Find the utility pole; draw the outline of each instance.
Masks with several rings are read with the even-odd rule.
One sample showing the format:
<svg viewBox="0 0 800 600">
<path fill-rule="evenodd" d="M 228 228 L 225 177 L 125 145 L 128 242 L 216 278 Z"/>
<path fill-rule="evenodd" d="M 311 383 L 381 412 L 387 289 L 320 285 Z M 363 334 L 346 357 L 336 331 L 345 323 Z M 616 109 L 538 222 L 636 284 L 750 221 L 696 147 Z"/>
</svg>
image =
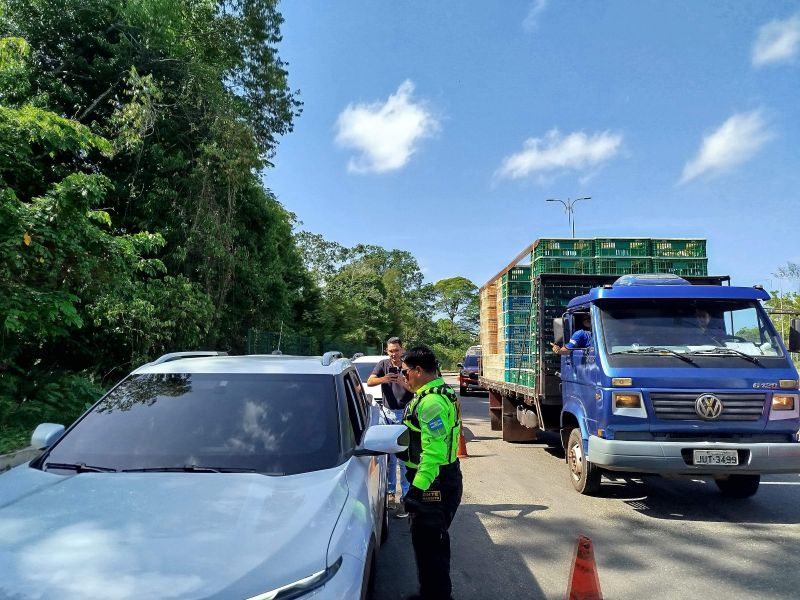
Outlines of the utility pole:
<svg viewBox="0 0 800 600">
<path fill-rule="evenodd" d="M 565 211 L 568 217 L 568 223 L 571 228 L 572 238 L 575 238 L 575 230 L 574 205 L 578 202 L 584 200 L 590 200 L 592 197 L 580 197 L 582 198 L 570 199 L 568 198 L 566 202 L 560 199 L 549 198 L 544 201 L 549 202 L 560 202 L 565 207 Z"/>
</svg>

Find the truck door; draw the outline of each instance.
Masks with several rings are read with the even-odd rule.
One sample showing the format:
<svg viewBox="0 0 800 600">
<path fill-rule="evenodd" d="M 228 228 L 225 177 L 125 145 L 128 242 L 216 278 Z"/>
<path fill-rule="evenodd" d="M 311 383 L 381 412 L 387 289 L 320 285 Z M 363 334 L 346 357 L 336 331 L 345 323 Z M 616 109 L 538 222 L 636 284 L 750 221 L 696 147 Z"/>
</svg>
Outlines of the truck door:
<svg viewBox="0 0 800 600">
<path fill-rule="evenodd" d="M 587 428 L 590 433 L 594 433 L 598 425 L 597 402 L 594 397 L 600 381 L 599 361 L 597 354 L 597 339 L 593 334 L 590 346 L 586 348 L 576 348 L 562 358 L 562 380 L 563 390 L 562 392 L 565 402 L 570 401 L 578 402 L 583 408 L 587 421 Z M 595 331 L 596 316 L 592 316 L 592 330 Z M 573 323 L 579 322 L 579 319 L 573 318 Z M 577 330 L 574 324 L 571 331 Z"/>
</svg>

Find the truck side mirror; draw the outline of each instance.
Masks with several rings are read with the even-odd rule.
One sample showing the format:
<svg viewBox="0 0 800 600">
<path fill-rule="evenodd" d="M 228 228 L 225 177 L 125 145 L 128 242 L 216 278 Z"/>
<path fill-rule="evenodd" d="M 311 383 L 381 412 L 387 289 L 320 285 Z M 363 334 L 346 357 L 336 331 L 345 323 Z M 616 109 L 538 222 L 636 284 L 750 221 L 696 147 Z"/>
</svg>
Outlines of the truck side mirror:
<svg viewBox="0 0 800 600">
<path fill-rule="evenodd" d="M 790 352 L 800 352 L 800 318 L 793 318 L 790 322 L 789 337 L 789 341 L 788 348 Z"/>
<path fill-rule="evenodd" d="M 553 321 L 554 342 L 559 346 L 563 346 L 564 342 L 564 318 L 554 318 Z"/>
</svg>

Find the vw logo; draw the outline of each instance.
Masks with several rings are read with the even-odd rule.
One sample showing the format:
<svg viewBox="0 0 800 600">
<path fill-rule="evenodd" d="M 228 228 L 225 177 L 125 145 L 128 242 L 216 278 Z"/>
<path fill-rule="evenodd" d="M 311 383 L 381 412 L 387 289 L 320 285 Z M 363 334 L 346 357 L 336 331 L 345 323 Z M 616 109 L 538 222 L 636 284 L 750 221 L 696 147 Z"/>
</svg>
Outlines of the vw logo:
<svg viewBox="0 0 800 600">
<path fill-rule="evenodd" d="M 723 405 L 720 399 L 711 394 L 703 394 L 696 400 L 695 407 L 696 412 L 702 419 L 709 420 L 714 420 L 719 418 L 723 410 Z"/>
</svg>

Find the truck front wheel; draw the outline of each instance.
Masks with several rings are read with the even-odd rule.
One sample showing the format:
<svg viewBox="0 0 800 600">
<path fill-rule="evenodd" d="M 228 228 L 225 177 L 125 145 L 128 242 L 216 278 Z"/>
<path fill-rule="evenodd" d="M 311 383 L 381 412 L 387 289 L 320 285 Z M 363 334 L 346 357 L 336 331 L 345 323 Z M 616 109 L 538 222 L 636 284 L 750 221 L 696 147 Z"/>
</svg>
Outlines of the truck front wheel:
<svg viewBox="0 0 800 600">
<path fill-rule="evenodd" d="M 597 493 L 599 491 L 601 480 L 601 471 L 597 466 L 587 460 L 584 452 L 580 429 L 576 427 L 570 431 L 566 451 L 566 458 L 570 473 L 570 478 L 575 489 L 581 494 L 590 495 Z"/>
<path fill-rule="evenodd" d="M 722 494 L 729 497 L 736 498 L 745 498 L 753 496 L 758 490 L 760 482 L 760 475 L 733 474 L 724 478 L 715 478 L 715 482 Z"/>
</svg>

